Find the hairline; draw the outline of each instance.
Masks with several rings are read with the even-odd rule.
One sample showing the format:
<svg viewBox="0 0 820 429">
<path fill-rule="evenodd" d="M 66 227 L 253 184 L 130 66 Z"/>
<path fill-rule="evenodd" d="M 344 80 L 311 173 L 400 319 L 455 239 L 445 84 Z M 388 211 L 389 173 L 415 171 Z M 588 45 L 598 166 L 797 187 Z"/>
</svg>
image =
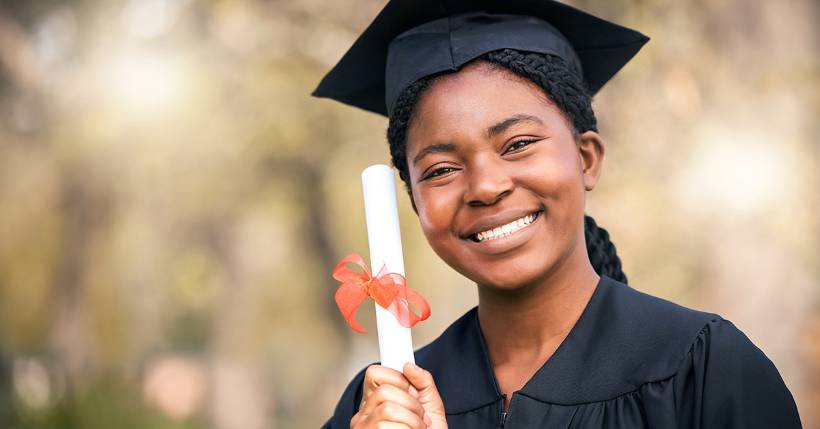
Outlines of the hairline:
<svg viewBox="0 0 820 429">
<path fill-rule="evenodd" d="M 575 141 L 579 142 L 582 131 L 577 128 L 574 122 L 567 112 L 556 103 L 542 86 L 528 77 L 519 74 L 503 65 L 490 61 L 482 56 L 463 64 L 458 70 L 425 76 L 417 81 L 426 80 L 426 82 L 414 99 L 412 108 L 405 130 L 404 146 L 405 158 L 408 158 L 407 146 L 410 130 L 415 123 L 418 115 L 418 106 L 432 86 L 442 79 L 449 77 L 470 68 L 478 68 L 480 73 L 498 75 L 512 82 L 522 83 L 535 89 L 540 99 L 549 106 L 555 107 L 570 130 Z M 408 170 L 410 165 L 408 162 Z"/>
</svg>

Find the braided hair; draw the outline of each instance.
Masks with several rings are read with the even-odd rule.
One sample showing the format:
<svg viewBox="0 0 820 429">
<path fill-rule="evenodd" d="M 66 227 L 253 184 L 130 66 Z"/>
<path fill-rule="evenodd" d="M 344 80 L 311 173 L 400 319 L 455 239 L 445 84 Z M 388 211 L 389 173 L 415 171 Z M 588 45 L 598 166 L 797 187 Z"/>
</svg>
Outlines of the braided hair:
<svg viewBox="0 0 820 429">
<path fill-rule="evenodd" d="M 576 138 L 584 131 L 597 131 L 597 121 L 591 105 L 591 97 L 577 70 L 572 69 L 566 61 L 559 57 L 545 54 L 523 52 L 511 49 L 504 49 L 485 54 L 475 60 L 483 62 L 494 68 L 510 71 L 537 84 L 573 125 L 573 133 Z M 388 125 L 387 136 L 393 165 L 397 168 L 409 194 L 410 182 L 406 153 L 406 138 L 408 127 L 413 119 L 416 103 L 425 90 L 435 81 L 437 74 L 420 79 L 403 90 L 396 102 Z M 600 275 L 604 275 L 624 283 L 628 282 L 614 245 L 609 239 L 609 234 L 605 229 L 598 226 L 592 217 L 585 215 L 584 224 L 585 239 L 588 255 L 594 270 Z"/>
</svg>

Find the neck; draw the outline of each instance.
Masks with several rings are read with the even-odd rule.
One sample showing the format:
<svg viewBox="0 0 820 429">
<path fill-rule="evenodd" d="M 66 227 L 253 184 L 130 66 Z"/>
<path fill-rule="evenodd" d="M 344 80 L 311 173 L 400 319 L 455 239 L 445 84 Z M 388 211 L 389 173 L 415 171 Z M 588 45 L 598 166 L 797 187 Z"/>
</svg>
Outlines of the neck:
<svg viewBox="0 0 820 429">
<path fill-rule="evenodd" d="M 588 259 L 585 247 L 579 246 L 584 253 L 570 256 L 561 267 L 535 284 L 519 288 L 514 291 L 506 291 L 488 286 L 479 286 L 479 320 L 492 362 L 496 364 L 521 364 L 547 360 L 578 320 L 592 295 L 599 280 Z"/>
</svg>

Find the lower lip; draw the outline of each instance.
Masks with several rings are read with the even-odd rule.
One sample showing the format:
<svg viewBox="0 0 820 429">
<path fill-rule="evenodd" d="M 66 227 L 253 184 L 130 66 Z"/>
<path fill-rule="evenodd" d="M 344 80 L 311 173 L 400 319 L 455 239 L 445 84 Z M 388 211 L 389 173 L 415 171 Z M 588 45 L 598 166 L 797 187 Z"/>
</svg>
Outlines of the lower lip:
<svg viewBox="0 0 820 429">
<path fill-rule="evenodd" d="M 531 223 L 509 235 L 504 237 L 478 242 L 472 241 L 470 238 L 465 240 L 477 250 L 483 253 L 495 255 L 504 253 L 512 250 L 526 243 L 535 233 L 544 215 L 544 211 L 539 211 L 537 215 L 536 219 Z"/>
</svg>

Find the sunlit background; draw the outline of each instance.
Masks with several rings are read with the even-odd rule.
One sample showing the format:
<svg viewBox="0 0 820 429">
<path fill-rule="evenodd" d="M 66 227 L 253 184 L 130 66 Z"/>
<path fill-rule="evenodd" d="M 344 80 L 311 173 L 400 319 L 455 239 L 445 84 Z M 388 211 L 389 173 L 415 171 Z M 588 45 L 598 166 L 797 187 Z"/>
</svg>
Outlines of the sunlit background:
<svg viewBox="0 0 820 429">
<path fill-rule="evenodd" d="M 62 1 L 28 0 L 0 2 L 0 427 L 81 429 L 140 428 L 317 428 L 327 419 L 350 376 L 378 356 L 375 336 L 352 333 L 334 307 L 331 268 L 346 252 L 368 253 L 358 174 L 369 164 L 388 161 L 384 118 L 307 95 L 385 3 L 373 0 L 82 0 Z M 589 197 L 588 212 L 610 231 L 633 287 L 695 308 L 716 312 L 733 321 L 774 361 L 795 396 L 806 428 L 820 428 L 820 206 L 818 4 L 810 0 L 765 1 L 729 0 L 585 0 L 573 4 L 651 35 L 653 41 L 596 97 L 595 106 L 608 149 L 603 182 Z M 406 197 L 400 197 L 407 277 L 431 302 L 434 316 L 413 331 L 417 347 L 427 343 L 477 301 L 474 286 L 439 261 L 426 244 Z M 375 328 L 370 310 L 359 315 L 365 327 Z"/>
</svg>

